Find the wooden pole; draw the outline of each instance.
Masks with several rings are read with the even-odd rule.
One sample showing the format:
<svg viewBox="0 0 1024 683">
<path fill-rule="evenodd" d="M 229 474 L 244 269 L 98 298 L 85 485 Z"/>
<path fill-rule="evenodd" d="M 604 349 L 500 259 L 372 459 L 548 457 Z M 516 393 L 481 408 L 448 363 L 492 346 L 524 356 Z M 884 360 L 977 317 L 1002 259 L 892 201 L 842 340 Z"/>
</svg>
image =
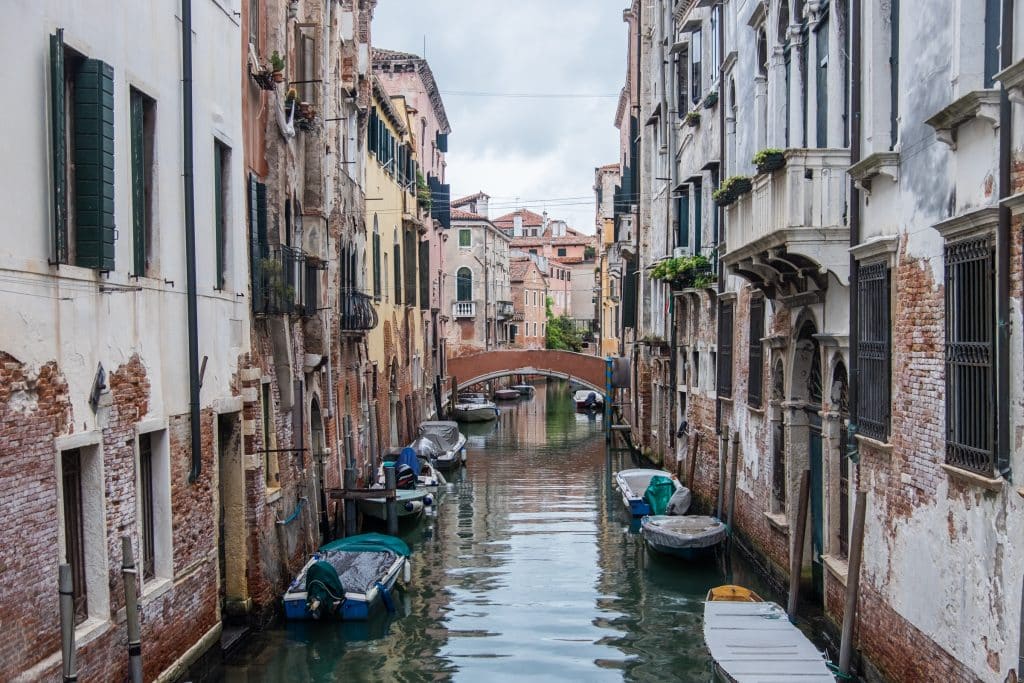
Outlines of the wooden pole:
<svg viewBox="0 0 1024 683">
<path fill-rule="evenodd" d="M 396 492 L 397 481 L 396 480 L 396 471 L 393 464 L 389 464 L 384 466 L 385 480 L 385 487 L 387 491 L 386 498 L 387 533 L 393 536 L 398 534 L 398 522 Z"/>
<path fill-rule="evenodd" d="M 733 526 L 735 515 L 735 507 L 739 453 L 739 435 L 737 431 L 732 434 L 732 458 L 729 488 L 729 497 L 727 525 L 730 537 L 730 545 L 733 534 Z"/>
<path fill-rule="evenodd" d="M 723 425 L 719 439 L 719 470 L 716 513 L 716 517 L 721 520 L 723 516 L 724 492 L 726 470 L 726 460 L 728 456 L 727 448 L 728 446 L 728 427 Z"/>
<path fill-rule="evenodd" d="M 130 537 L 122 535 L 122 574 L 125 593 L 125 606 L 129 661 L 129 679 L 134 683 L 143 683 L 143 672 L 141 652 L 141 634 L 139 618 L 137 587 L 137 570 L 134 560 Z"/>
<path fill-rule="evenodd" d="M 859 580 L 862 555 L 866 508 L 866 491 L 857 491 L 852 533 L 848 562 L 846 597 L 843 620 L 839 665 L 840 675 L 849 675 L 853 635 L 859 590 Z"/>
<path fill-rule="evenodd" d="M 72 573 L 70 564 L 60 564 L 59 569 L 59 593 L 60 615 L 61 643 L 63 671 L 63 679 L 65 683 L 77 681 L 77 674 L 75 645 L 74 600 Z"/>
<path fill-rule="evenodd" d="M 801 579 L 804 542 L 808 513 L 807 509 L 809 502 L 810 485 L 809 470 L 804 470 L 801 476 L 796 528 L 792 530 L 793 548 L 790 567 L 790 582 L 787 609 L 787 614 L 790 621 L 795 623 L 800 583 Z"/>
</svg>

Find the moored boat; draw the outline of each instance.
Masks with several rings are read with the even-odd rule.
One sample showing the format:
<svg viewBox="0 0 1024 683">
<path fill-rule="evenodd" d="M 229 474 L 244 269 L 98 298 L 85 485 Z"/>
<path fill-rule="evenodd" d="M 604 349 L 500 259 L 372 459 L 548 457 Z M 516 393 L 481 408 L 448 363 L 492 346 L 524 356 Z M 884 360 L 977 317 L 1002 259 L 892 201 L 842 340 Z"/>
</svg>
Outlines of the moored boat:
<svg viewBox="0 0 1024 683">
<path fill-rule="evenodd" d="M 493 396 L 494 400 L 500 400 L 507 401 L 516 400 L 520 397 L 520 393 L 517 390 L 509 388 L 499 389 L 494 391 Z"/>
<path fill-rule="evenodd" d="M 477 393 L 461 393 L 458 397 L 452 411 L 454 419 L 461 422 L 483 422 L 497 419 L 499 412 L 495 404 L 487 400 L 483 394 Z"/>
<path fill-rule="evenodd" d="M 711 589 L 707 595 L 704 612 L 704 636 L 707 647 L 714 661 L 716 674 L 729 683 L 786 683 L 793 681 L 816 683 L 834 683 L 835 679 L 824 656 L 788 618 L 782 607 L 775 603 L 765 601 L 756 593 L 741 586 L 725 585 Z"/>
<path fill-rule="evenodd" d="M 400 450 L 396 449 L 385 454 L 384 459 L 379 468 L 377 482 L 383 486 L 385 482 L 384 469 L 385 463 L 405 464 L 411 467 L 416 477 L 416 487 L 425 489 L 432 493 L 436 491 L 438 487 L 447 483 L 444 476 L 435 464 L 436 458 L 444 454 L 436 443 L 421 436 L 410 445 Z"/>
<path fill-rule="evenodd" d="M 422 515 L 425 505 L 433 504 L 433 494 L 425 489 L 414 489 L 410 490 L 398 489 L 396 493 L 396 505 L 398 520 L 401 523 L 414 520 Z M 361 499 L 356 502 L 362 515 L 382 521 L 387 521 L 387 501 L 382 492 L 382 497 Z"/>
<path fill-rule="evenodd" d="M 577 408 L 588 409 L 595 409 L 603 407 L 604 400 L 601 394 L 591 389 L 584 389 L 576 391 L 573 395 L 573 399 Z"/>
<path fill-rule="evenodd" d="M 641 518 L 641 532 L 645 541 L 650 548 L 658 552 L 690 560 L 698 559 L 713 553 L 714 549 L 727 537 L 727 527 L 722 521 L 714 517 L 697 515 L 678 516 L 672 515 L 652 515 Z"/>
<path fill-rule="evenodd" d="M 436 447 L 437 451 L 432 457 L 433 463 L 438 470 L 448 471 L 459 467 L 466 460 L 466 437 L 461 433 L 458 423 L 454 421 L 426 421 L 420 424 L 418 432 L 420 439 L 415 443 L 420 443 L 420 440 L 426 439 Z"/>
<path fill-rule="evenodd" d="M 408 573 L 409 548 L 401 539 L 374 533 L 369 533 L 338 540 L 322 546 L 310 559 L 291 583 L 283 598 L 286 616 L 290 620 L 330 618 L 345 620 L 364 620 L 382 602 L 392 610 L 391 593 L 400 576 Z"/>
<path fill-rule="evenodd" d="M 624 505 L 634 517 L 640 517 L 652 514 L 651 506 L 645 498 L 645 494 L 655 477 L 660 477 L 669 480 L 671 488 L 676 492 L 685 489 L 674 475 L 666 471 L 653 469 L 636 468 L 623 470 L 616 473 L 615 477 Z M 677 510 L 677 514 L 683 514 L 685 510 Z"/>
<path fill-rule="evenodd" d="M 535 391 L 535 387 L 533 385 L 525 384 L 519 384 L 517 385 L 513 385 L 509 388 L 516 391 L 521 395 L 528 396 L 533 395 Z"/>
</svg>

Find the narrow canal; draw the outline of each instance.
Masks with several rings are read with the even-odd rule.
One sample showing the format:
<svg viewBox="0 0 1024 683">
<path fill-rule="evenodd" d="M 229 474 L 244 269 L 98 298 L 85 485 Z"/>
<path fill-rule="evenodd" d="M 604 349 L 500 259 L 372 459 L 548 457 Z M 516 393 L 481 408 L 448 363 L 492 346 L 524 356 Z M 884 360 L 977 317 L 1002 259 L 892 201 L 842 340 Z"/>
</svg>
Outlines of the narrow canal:
<svg viewBox="0 0 1024 683">
<path fill-rule="evenodd" d="M 702 638 L 703 595 L 726 578 L 714 563 L 697 566 L 648 553 L 611 485 L 613 471 L 634 465 L 628 452 L 607 452 L 600 418 L 575 412 L 566 383 L 539 384 L 535 397 L 504 405 L 498 422 L 463 426 L 469 438 L 468 467 L 457 475 L 432 516 L 404 535 L 414 550 L 412 586 L 400 597 L 397 615 L 379 614 L 368 623 L 284 623 L 253 636 L 219 669 L 203 679 L 236 683 L 253 681 L 422 680 L 492 681 L 528 678 L 535 680 L 711 681 L 710 662 Z M 738 559 L 733 559 L 733 580 L 760 588 L 758 581 Z"/>
</svg>

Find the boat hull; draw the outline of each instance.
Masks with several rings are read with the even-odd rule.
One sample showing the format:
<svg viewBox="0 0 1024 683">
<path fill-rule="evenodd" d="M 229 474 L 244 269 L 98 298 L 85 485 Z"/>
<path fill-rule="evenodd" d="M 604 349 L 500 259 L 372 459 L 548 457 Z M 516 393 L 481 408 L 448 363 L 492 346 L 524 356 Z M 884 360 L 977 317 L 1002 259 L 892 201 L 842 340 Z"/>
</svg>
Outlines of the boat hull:
<svg viewBox="0 0 1024 683">
<path fill-rule="evenodd" d="M 701 560 L 713 556 L 716 550 L 727 537 L 727 527 L 717 518 L 697 515 L 675 516 L 645 516 L 641 521 L 641 532 L 648 547 L 655 552 L 691 561 Z"/>
<path fill-rule="evenodd" d="M 515 385 L 510 388 L 515 390 L 521 395 L 526 396 L 531 395 L 535 392 L 535 388 L 531 385 Z"/>
<path fill-rule="evenodd" d="M 331 618 L 345 621 L 364 621 L 383 604 L 384 596 L 380 588 L 381 585 L 390 596 L 405 565 L 407 558 L 399 556 L 379 582 L 380 586 L 375 586 L 364 593 L 346 591 L 344 600 L 337 615 Z M 311 620 L 315 619 L 308 609 L 306 603 L 307 594 L 305 590 L 292 589 L 285 594 L 283 601 L 286 619 L 294 621 Z M 311 559 L 303 569 L 304 572 L 314 563 L 316 559 Z"/>
<path fill-rule="evenodd" d="M 454 419 L 460 422 L 484 422 L 496 420 L 498 416 L 497 408 L 488 406 L 478 407 L 480 408 L 456 407 L 453 411 L 453 415 Z"/>
<path fill-rule="evenodd" d="M 650 480 L 653 476 L 663 476 L 672 480 L 677 492 L 683 488 L 677 478 L 669 472 L 661 470 L 641 469 L 627 469 L 616 473 L 615 478 L 624 505 L 633 517 L 641 517 L 652 514 L 651 508 L 643 497 Z"/>
<path fill-rule="evenodd" d="M 520 396 L 519 391 L 508 389 L 494 391 L 494 399 L 498 400 L 511 401 L 517 400 Z"/>
<path fill-rule="evenodd" d="M 397 496 L 396 505 L 399 522 L 417 519 L 423 512 L 426 497 L 431 493 L 426 490 L 418 489 L 413 491 L 399 491 Z M 360 512 L 364 515 L 382 521 L 387 521 L 387 500 L 383 498 L 377 498 L 365 499 L 357 501 Z"/>
</svg>

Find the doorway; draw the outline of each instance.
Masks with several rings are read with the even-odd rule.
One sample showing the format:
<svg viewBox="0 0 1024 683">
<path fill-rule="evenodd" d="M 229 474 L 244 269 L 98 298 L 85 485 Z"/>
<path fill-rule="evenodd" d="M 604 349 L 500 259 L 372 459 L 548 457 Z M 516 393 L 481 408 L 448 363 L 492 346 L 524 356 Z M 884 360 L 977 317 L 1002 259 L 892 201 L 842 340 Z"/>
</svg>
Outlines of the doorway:
<svg viewBox="0 0 1024 683">
<path fill-rule="evenodd" d="M 219 579 L 221 617 L 243 617 L 249 612 L 249 597 L 247 593 L 246 562 L 245 481 L 240 424 L 240 413 L 217 414 L 217 439 L 219 512 L 218 529 Z"/>
</svg>

